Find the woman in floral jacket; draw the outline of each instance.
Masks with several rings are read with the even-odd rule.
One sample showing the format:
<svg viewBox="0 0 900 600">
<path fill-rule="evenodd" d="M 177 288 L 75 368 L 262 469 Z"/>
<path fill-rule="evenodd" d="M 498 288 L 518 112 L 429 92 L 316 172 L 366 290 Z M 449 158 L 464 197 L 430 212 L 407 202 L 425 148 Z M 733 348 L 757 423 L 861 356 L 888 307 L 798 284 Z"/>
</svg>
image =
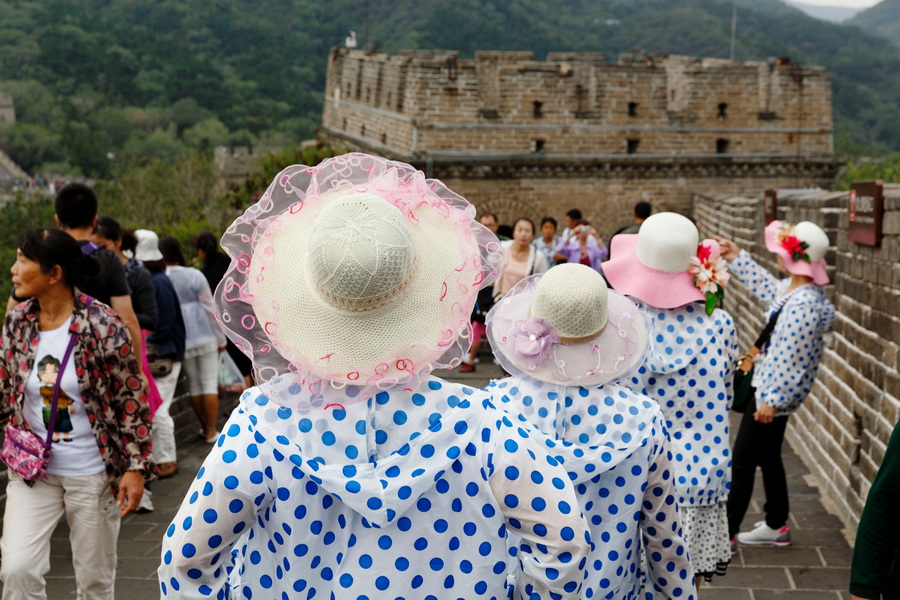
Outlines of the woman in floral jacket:
<svg viewBox="0 0 900 600">
<path fill-rule="evenodd" d="M 81 252 L 75 240 L 60 230 L 38 229 L 24 232 L 18 240 L 17 260 L 12 269 L 14 290 L 19 297 L 31 298 L 13 309 L 5 320 L 0 348 L 0 422 L 32 431 L 43 440 L 47 435 L 52 389 L 59 379 L 60 392 L 54 439 L 45 477 L 27 481 L 10 470 L 1 547 L 0 579 L 4 582 L 4 597 L 21 593 L 33 597 L 46 597 L 44 577 L 49 570 L 50 536 L 64 513 L 72 529 L 71 542 L 77 585 L 86 599 L 114 598 L 116 547 L 121 517 L 133 511 L 139 503 L 145 482 L 155 477 L 156 469 L 151 459 L 149 410 L 142 396 L 144 387 L 127 328 L 109 307 L 79 292 L 74 286 L 85 277 L 98 273 L 99 263 Z M 70 361 L 63 358 L 72 335 L 75 339 Z"/>
</svg>

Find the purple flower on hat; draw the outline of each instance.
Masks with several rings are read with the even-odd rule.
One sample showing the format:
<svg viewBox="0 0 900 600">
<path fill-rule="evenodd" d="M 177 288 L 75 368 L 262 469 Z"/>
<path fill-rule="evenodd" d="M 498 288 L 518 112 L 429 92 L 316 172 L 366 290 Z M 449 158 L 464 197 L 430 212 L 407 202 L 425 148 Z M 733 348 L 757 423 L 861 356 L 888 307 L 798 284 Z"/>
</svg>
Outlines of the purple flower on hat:
<svg viewBox="0 0 900 600">
<path fill-rule="evenodd" d="M 559 338 L 551 326 L 542 319 L 537 317 L 531 317 L 518 324 L 511 333 L 513 340 L 513 349 L 517 356 L 525 360 L 529 370 L 534 370 L 547 359 L 554 345 L 559 343 Z"/>
</svg>

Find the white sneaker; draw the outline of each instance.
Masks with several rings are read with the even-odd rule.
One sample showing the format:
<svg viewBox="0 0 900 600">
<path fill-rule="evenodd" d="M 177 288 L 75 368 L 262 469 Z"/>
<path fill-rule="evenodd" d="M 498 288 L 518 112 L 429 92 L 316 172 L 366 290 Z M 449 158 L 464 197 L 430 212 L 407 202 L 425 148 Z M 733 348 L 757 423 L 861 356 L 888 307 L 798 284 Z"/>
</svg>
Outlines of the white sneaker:
<svg viewBox="0 0 900 600">
<path fill-rule="evenodd" d="M 148 489 L 145 488 L 139 504 L 137 510 L 138 513 L 146 513 L 153 512 L 154 508 L 152 500 L 152 492 Z"/>
<path fill-rule="evenodd" d="M 786 546 L 791 544 L 791 536 L 789 527 L 785 525 L 778 529 L 770 528 L 764 521 L 756 522 L 754 529 L 748 532 L 742 532 L 737 535 L 737 541 L 743 544 L 752 545 L 767 545 Z"/>
</svg>

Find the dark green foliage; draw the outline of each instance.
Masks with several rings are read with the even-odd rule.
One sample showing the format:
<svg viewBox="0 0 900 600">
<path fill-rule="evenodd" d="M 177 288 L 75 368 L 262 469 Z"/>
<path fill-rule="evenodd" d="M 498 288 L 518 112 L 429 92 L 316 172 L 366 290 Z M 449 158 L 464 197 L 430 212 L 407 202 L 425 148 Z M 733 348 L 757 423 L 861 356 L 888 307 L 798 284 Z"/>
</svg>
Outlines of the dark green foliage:
<svg viewBox="0 0 900 600">
<path fill-rule="evenodd" d="M 480 50 L 531 50 L 540 61 L 551 51 L 597 51 L 614 61 L 618 54 L 639 48 L 647 52 L 729 57 L 732 3 L 726 0 L 457 0 L 375 2 L 361 0 L 0 0 L 0 90 L 14 95 L 20 126 L 0 132 L 0 146 L 31 173 L 49 167 L 99 177 L 159 159 L 171 161 L 219 143 L 285 147 L 312 136 L 319 120 L 329 48 L 341 44 L 349 30 L 356 30 L 360 48 L 372 41 L 389 53 L 406 48 L 457 49 L 465 58 Z M 797 63 L 824 65 L 833 76 L 835 124 L 844 148 L 900 148 L 900 49 L 855 27 L 817 21 L 775 0 L 738 0 L 737 60 L 763 60 L 771 56 L 789 56 Z M 900 0 L 885 0 L 879 8 L 900 7 Z M 886 25 L 897 20 L 886 12 L 879 20 Z"/>
</svg>

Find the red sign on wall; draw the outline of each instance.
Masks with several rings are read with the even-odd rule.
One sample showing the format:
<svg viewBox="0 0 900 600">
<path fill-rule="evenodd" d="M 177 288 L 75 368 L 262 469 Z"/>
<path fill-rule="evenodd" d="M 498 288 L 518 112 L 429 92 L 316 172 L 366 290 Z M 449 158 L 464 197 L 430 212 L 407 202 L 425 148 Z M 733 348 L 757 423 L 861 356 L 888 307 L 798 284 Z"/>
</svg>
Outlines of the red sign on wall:
<svg viewBox="0 0 900 600">
<path fill-rule="evenodd" d="M 763 204 L 765 225 L 769 225 L 772 221 L 777 220 L 777 190 L 773 189 L 765 190 L 764 197 L 764 206 Z"/>
<path fill-rule="evenodd" d="M 849 227 L 848 236 L 850 240 L 861 245 L 876 246 L 880 244 L 882 236 L 882 225 L 884 209 L 883 192 L 883 181 L 876 181 L 855 183 L 851 185 L 848 210 Z"/>
</svg>

